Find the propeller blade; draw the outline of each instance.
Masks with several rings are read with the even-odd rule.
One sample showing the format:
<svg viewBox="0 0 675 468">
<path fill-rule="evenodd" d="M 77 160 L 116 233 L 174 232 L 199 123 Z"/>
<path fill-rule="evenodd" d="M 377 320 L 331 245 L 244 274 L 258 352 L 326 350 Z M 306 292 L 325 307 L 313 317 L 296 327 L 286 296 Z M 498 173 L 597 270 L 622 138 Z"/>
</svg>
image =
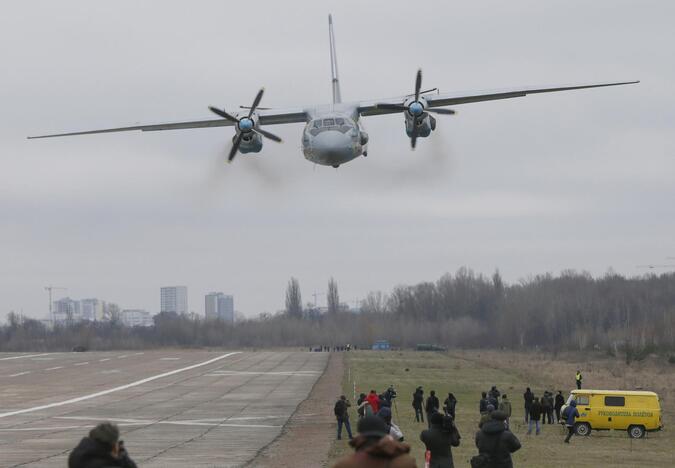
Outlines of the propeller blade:
<svg viewBox="0 0 675 468">
<path fill-rule="evenodd" d="M 256 133 L 260 134 L 265 137 L 276 142 L 282 142 L 282 139 L 276 135 L 270 132 L 264 130 L 260 128 L 255 128 L 252 130 Z"/>
<path fill-rule="evenodd" d="M 414 150 L 416 146 L 417 135 L 416 131 L 411 137 L 411 148 Z"/>
<path fill-rule="evenodd" d="M 242 137 L 243 139 L 243 134 L 239 133 L 233 144 L 228 157 L 228 162 L 232 162 L 238 150 L 241 143 Z"/>
<path fill-rule="evenodd" d="M 422 82 L 422 73 L 421 69 L 418 69 L 415 86 L 415 101 L 419 100 L 420 91 Z"/>
<path fill-rule="evenodd" d="M 256 107 L 257 110 L 270 110 L 273 108 L 265 107 Z M 239 107 L 242 109 L 251 109 L 251 106 L 244 106 L 240 105 Z"/>
<path fill-rule="evenodd" d="M 384 103 L 380 104 L 376 104 L 375 107 L 381 109 L 386 109 L 403 111 L 407 110 L 407 107 L 401 104 L 393 104 Z"/>
<path fill-rule="evenodd" d="M 434 113 L 438 114 L 447 115 L 453 115 L 457 112 L 451 109 L 444 109 L 440 108 L 438 109 L 425 109 L 426 112 Z"/>
<path fill-rule="evenodd" d="M 237 123 L 238 119 L 224 111 L 214 107 L 210 106 L 209 105 L 209 110 L 218 115 L 221 117 L 225 118 L 227 120 Z"/>
<path fill-rule="evenodd" d="M 438 91 L 438 89 L 437 87 L 421 91 L 420 94 L 426 94 L 431 92 Z"/>
<path fill-rule="evenodd" d="M 259 104 L 262 98 L 264 92 L 264 88 L 261 88 L 259 92 L 258 92 L 250 109 L 248 117 L 250 118 Z"/>
</svg>

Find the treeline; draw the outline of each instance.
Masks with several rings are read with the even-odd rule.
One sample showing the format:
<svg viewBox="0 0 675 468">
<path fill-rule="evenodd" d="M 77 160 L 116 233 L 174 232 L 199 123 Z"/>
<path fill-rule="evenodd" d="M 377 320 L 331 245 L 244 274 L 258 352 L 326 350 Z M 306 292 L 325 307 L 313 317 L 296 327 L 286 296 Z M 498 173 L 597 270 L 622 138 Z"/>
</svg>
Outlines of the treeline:
<svg viewBox="0 0 675 468">
<path fill-rule="evenodd" d="M 423 342 L 451 347 L 528 348 L 537 347 L 548 350 L 581 349 L 597 349 L 637 356 L 650 352 L 675 350 L 675 273 L 629 278 L 610 272 L 594 279 L 590 274 L 568 271 L 556 276 L 548 274 L 533 277 L 516 284 L 506 285 L 497 271 L 488 278 L 463 267 L 454 274 L 446 274 L 437 281 L 397 287 L 387 294 L 379 292 L 370 293 L 361 304 L 360 311 L 350 310 L 340 302 L 336 282 L 331 278 L 328 290 L 330 307 L 323 313 L 310 305 L 303 307 L 299 283 L 295 278 L 289 281 L 285 297 L 286 311 L 273 315 L 266 314 L 232 324 L 216 321 L 207 321 L 197 316 L 162 313 L 154 317 L 154 326 L 129 328 L 114 320 L 110 322 L 83 322 L 49 329 L 40 322 L 11 314 L 7 325 L 0 328 L 0 351 L 68 350 L 80 345 L 90 349 L 134 349 L 169 346 L 190 347 L 264 347 L 288 346 L 301 347 L 350 344 L 367 348 L 377 339 L 388 339 L 393 346 L 412 347 Z"/>
</svg>

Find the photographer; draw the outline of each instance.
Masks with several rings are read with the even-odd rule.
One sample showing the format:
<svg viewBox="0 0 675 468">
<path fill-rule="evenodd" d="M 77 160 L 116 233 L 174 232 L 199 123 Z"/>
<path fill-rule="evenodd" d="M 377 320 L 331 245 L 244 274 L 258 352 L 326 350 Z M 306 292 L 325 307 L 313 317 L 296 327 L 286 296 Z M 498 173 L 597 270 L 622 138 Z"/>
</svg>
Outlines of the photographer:
<svg viewBox="0 0 675 468">
<path fill-rule="evenodd" d="M 391 384 L 388 389 L 386 391 L 384 395 L 385 399 L 391 403 L 393 399 L 397 398 L 397 393 L 394 388 Z"/>
<path fill-rule="evenodd" d="M 128 468 L 137 468 L 137 465 L 130 458 L 124 446 L 123 441 L 119 440 L 119 428 L 114 424 L 107 422 L 98 425 L 89 432 L 89 436 L 82 439 L 78 445 L 71 453 L 68 460 L 68 468 L 111 468 L 115 467 Z"/>
<path fill-rule="evenodd" d="M 429 468 L 454 468 L 451 447 L 457 447 L 460 443 L 460 436 L 452 417 L 443 415 L 439 413 L 435 413 L 431 415 L 431 425 L 430 429 L 422 431 L 420 438 L 425 445 L 431 456 Z"/>
</svg>

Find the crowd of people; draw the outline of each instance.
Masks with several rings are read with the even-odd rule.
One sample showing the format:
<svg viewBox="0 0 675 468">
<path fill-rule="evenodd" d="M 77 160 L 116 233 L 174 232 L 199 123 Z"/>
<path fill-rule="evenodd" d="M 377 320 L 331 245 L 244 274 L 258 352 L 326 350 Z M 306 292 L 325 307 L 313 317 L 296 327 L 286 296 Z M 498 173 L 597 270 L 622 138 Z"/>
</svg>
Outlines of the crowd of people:
<svg viewBox="0 0 675 468">
<path fill-rule="evenodd" d="M 361 393 L 356 403 L 359 420 L 357 437 L 352 437 L 348 411 L 350 405 L 343 394 L 335 404 L 335 415 L 338 423 L 337 438 L 341 439 L 343 425 L 347 429 L 350 445 L 356 450 L 353 454 L 339 461 L 334 468 L 376 467 L 380 466 L 405 467 L 415 467 L 415 461 L 410 455 L 410 446 L 404 442 L 405 438 L 400 428 L 392 420 L 392 404 L 396 410 L 396 391 L 392 385 L 384 392 L 379 394 L 373 389 L 367 394 Z M 430 468 L 453 468 L 452 448 L 460 445 L 461 436 L 455 422 L 458 400 L 450 391 L 442 404 L 434 389 L 425 399 L 423 386 L 418 386 L 412 395 L 412 403 L 417 423 L 427 423 L 427 428 L 420 432 L 419 437 L 426 447 L 426 459 Z M 511 454 L 521 447 L 519 440 L 509 429 L 509 421 L 512 411 L 510 400 L 493 386 L 490 392 L 484 392 L 480 404 L 481 416 L 478 431 L 475 436 L 475 443 L 478 453 L 472 462 L 472 466 L 512 467 Z"/>
<path fill-rule="evenodd" d="M 335 405 L 335 413 L 338 423 L 337 439 L 341 439 L 341 426 L 346 427 L 354 453 L 338 462 L 335 468 L 345 468 L 390 466 L 403 468 L 417 466 L 410 454 L 410 446 L 404 442 L 404 434 L 392 419 L 392 403 L 398 416 L 396 405 L 396 390 L 391 385 L 383 394 L 372 390 L 367 394 L 361 393 L 357 402 L 358 434 L 352 438 L 348 412 L 350 405 L 343 395 Z M 482 392 L 478 406 L 479 412 L 478 429 L 474 440 L 478 453 L 471 460 L 471 467 L 491 467 L 508 468 L 513 466 L 511 455 L 521 448 L 521 442 L 511 430 L 512 404 L 508 396 L 493 385 L 488 391 Z M 415 422 L 424 424 L 426 419 L 427 428 L 421 431 L 419 437 L 426 447 L 426 460 L 428 468 L 452 468 L 454 464 L 452 457 L 452 447 L 459 446 L 461 437 L 455 422 L 458 400 L 450 391 L 442 403 L 433 389 L 426 398 L 423 387 L 419 385 L 411 396 Z M 568 443 L 574 432 L 575 421 L 579 414 L 574 400 L 562 411 L 565 401 L 561 390 L 556 393 L 546 390 L 541 397 L 536 396 L 528 386 L 523 395 L 525 420 L 528 436 L 535 429 L 538 436 L 543 424 L 561 423 L 567 427 L 567 435 L 563 442 Z"/>
</svg>

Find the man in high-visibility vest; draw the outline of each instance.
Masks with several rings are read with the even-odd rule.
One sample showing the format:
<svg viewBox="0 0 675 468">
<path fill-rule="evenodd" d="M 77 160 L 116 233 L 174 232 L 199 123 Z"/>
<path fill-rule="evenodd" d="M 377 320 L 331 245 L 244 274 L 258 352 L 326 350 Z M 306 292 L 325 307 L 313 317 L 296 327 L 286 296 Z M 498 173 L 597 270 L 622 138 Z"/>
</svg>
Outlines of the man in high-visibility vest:
<svg viewBox="0 0 675 468">
<path fill-rule="evenodd" d="M 581 389 L 582 387 L 582 375 L 580 371 L 578 370 L 577 369 L 576 377 L 576 381 L 577 389 Z"/>
</svg>

